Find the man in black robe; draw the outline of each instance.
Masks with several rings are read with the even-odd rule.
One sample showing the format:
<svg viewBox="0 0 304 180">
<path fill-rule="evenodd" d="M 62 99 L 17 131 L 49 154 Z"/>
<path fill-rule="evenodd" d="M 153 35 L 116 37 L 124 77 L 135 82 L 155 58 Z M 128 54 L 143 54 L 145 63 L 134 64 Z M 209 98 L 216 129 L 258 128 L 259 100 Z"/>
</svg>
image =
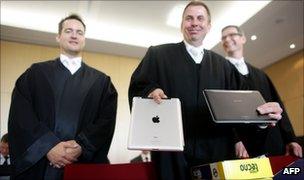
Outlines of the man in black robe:
<svg viewBox="0 0 304 180">
<path fill-rule="evenodd" d="M 210 13 L 208 7 L 203 3 L 199 1 L 193 1 L 188 4 L 184 10 L 181 28 L 184 38 L 183 42 L 175 44 L 168 44 L 150 47 L 142 61 L 132 75 L 129 90 L 129 102 L 131 106 L 133 96 L 152 97 L 157 103 L 161 103 L 161 98 L 179 98 L 181 102 L 185 144 L 184 152 L 152 152 L 152 161 L 156 166 L 159 179 L 190 179 L 190 171 L 189 167 L 196 165 L 229 159 L 233 159 L 235 155 L 234 144 L 239 141 L 232 128 L 227 125 L 223 125 L 215 124 L 212 120 L 202 93 L 204 89 L 243 89 L 241 78 L 238 74 L 237 70 L 223 57 L 211 51 L 203 49 L 203 40 L 210 28 Z M 261 113 L 269 113 L 265 107 L 270 106 L 274 114 L 269 115 L 280 120 L 280 108 L 277 103 L 270 103 L 259 107 Z"/>
<path fill-rule="evenodd" d="M 238 130 L 242 142 L 239 142 L 238 146 L 243 146 L 244 152 L 238 155 L 241 157 L 253 157 L 265 154 L 270 156 L 288 154 L 290 153 L 297 156 L 302 157 L 302 147 L 296 142 L 296 138 L 292 126 L 285 109 L 282 114 L 282 119 L 278 122 L 277 126 L 267 128 L 254 125 L 248 125 L 244 126 Z M 238 26 L 232 25 L 222 28 L 222 42 L 223 48 L 227 55 L 226 59 L 227 59 L 238 69 L 239 73 L 243 76 L 251 90 L 258 90 L 267 102 L 279 102 L 281 106 L 284 110 L 283 104 L 273 84 L 268 76 L 264 72 L 245 62 L 243 54 L 243 47 L 246 42 L 246 38 L 244 32 Z"/>
<path fill-rule="evenodd" d="M 82 163 L 109 163 L 107 156 L 114 132 L 117 104 L 117 93 L 108 75 L 90 67 L 81 61 L 81 53 L 85 44 L 85 25 L 79 16 L 75 15 L 71 15 L 60 21 L 58 34 L 56 38 L 60 46 L 60 57 L 44 62 L 34 64 L 19 77 L 13 91 L 9 117 L 8 128 L 10 143 L 10 150 L 13 168 L 13 179 L 61 179 L 65 165 L 77 162 Z"/>
<path fill-rule="evenodd" d="M 1 137 L 0 146 L 0 180 L 5 179 L 9 179 L 11 174 L 11 165 L 9 147 L 8 134 L 6 133 Z"/>
<path fill-rule="evenodd" d="M 1 137 L 0 146 L 0 166 L 6 166 L 10 165 L 10 157 L 9 148 L 8 135 L 7 133 L 5 134 Z"/>
</svg>

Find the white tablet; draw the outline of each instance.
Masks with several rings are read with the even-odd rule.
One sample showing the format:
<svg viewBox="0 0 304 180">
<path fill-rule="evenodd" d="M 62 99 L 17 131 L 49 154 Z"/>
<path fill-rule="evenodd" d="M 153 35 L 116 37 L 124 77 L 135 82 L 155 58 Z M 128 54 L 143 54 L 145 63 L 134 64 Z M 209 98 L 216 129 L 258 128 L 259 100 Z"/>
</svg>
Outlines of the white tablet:
<svg viewBox="0 0 304 180">
<path fill-rule="evenodd" d="M 133 150 L 140 150 L 163 151 L 183 151 L 184 146 L 183 129 L 182 122 L 181 105 L 180 100 L 176 98 L 164 99 L 162 100 L 161 104 L 155 103 L 153 99 L 148 98 L 134 97 L 133 100 L 133 104 L 131 114 L 131 119 L 129 131 L 128 145 L 128 149 Z"/>
</svg>

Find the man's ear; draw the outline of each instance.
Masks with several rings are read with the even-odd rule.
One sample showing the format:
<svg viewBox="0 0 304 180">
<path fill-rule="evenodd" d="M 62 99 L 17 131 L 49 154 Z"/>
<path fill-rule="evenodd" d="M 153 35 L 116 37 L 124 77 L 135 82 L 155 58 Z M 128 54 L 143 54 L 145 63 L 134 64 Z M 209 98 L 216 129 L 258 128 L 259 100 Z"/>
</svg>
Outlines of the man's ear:
<svg viewBox="0 0 304 180">
<path fill-rule="evenodd" d="M 57 33 L 56 40 L 59 44 L 60 39 L 60 35 L 58 34 Z"/>
<path fill-rule="evenodd" d="M 243 44 L 245 44 L 247 40 L 245 36 L 243 34 L 242 39 Z"/>
<path fill-rule="evenodd" d="M 207 26 L 207 32 L 208 34 L 212 26 L 210 22 L 209 22 Z"/>
<path fill-rule="evenodd" d="M 183 27 L 182 29 L 183 25 L 183 19 L 180 25 L 180 31 L 182 34 L 183 31 Z"/>
</svg>

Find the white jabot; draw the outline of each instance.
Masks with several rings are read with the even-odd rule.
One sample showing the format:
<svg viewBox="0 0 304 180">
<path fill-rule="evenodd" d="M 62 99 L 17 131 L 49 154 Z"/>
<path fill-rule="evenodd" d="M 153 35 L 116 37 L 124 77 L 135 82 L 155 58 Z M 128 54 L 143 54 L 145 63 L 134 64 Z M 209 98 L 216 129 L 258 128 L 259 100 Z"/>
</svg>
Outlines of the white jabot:
<svg viewBox="0 0 304 180">
<path fill-rule="evenodd" d="M 6 160 L 7 162 L 6 161 L 7 165 L 8 165 L 12 164 L 10 162 L 10 156 L 8 155 L 6 159 L 1 153 L 0 155 L 0 165 L 3 165 Z M 0 177 L 0 179 L 1 179 L 1 178 Z"/>
<path fill-rule="evenodd" d="M 249 73 L 248 68 L 245 62 L 243 57 L 239 59 L 234 58 L 230 57 L 226 57 L 226 59 L 228 59 L 237 69 L 242 75 L 247 75 Z"/>
<path fill-rule="evenodd" d="M 193 59 L 197 64 L 200 64 L 203 58 L 204 52 L 204 50 L 203 45 L 202 45 L 198 47 L 193 46 L 188 43 L 185 41 L 184 41 L 186 48 L 187 51 Z"/>
<path fill-rule="evenodd" d="M 70 74 L 74 74 L 81 66 L 81 61 L 82 61 L 81 57 L 70 58 L 67 56 L 63 54 L 60 54 L 60 60 L 63 65 L 72 73 Z"/>
<path fill-rule="evenodd" d="M 151 156 L 150 152 L 146 154 L 144 154 L 142 153 L 141 155 L 143 162 L 151 162 Z"/>
</svg>

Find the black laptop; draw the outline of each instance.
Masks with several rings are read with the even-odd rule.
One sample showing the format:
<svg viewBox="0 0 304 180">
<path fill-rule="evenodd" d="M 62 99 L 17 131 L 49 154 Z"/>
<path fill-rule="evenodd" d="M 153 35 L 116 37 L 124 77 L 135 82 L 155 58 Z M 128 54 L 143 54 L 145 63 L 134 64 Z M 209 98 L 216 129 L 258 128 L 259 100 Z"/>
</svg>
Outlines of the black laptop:
<svg viewBox="0 0 304 180">
<path fill-rule="evenodd" d="M 206 101 L 214 122 L 219 123 L 275 123 L 277 120 L 272 119 L 266 115 L 260 115 L 256 109 L 259 106 L 265 103 L 265 101 L 259 91 L 254 91 L 232 90 L 213 90 L 209 89 L 202 92 Z"/>
</svg>

